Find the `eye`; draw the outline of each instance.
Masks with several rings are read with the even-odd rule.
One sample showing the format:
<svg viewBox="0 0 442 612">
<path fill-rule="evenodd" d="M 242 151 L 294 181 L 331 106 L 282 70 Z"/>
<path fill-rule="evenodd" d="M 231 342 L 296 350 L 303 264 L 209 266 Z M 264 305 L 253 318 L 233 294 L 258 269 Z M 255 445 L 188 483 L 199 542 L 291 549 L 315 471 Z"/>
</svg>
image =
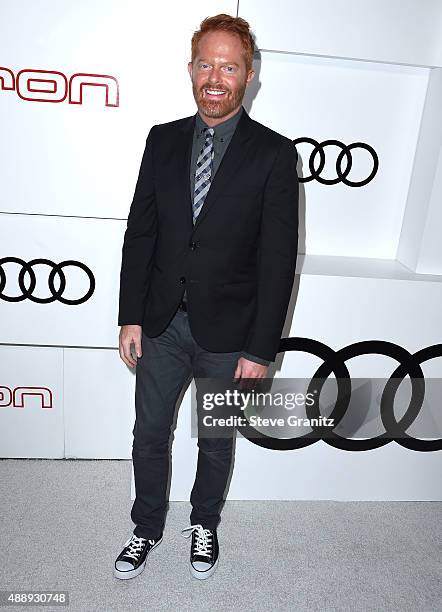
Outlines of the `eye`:
<svg viewBox="0 0 442 612">
<path fill-rule="evenodd" d="M 208 66 L 208 64 L 206 63 L 200 63 L 199 66 L 201 69 L 206 69 Z"/>
<path fill-rule="evenodd" d="M 235 71 L 235 68 L 232 66 L 226 66 L 225 69 L 226 71 L 231 73 Z"/>
</svg>

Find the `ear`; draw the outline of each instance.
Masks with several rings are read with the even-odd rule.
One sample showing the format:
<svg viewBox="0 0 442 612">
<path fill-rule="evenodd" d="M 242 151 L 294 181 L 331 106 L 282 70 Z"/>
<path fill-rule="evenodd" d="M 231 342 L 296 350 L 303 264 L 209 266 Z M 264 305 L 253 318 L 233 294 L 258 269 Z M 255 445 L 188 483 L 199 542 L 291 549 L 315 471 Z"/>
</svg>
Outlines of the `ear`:
<svg viewBox="0 0 442 612">
<path fill-rule="evenodd" d="M 192 62 L 188 62 L 188 67 L 187 65 L 189 75 L 190 75 L 191 80 L 192 78 L 193 66 Z"/>
<path fill-rule="evenodd" d="M 255 71 L 254 70 L 250 70 L 248 73 L 246 81 L 247 85 L 248 84 L 252 81 L 255 75 Z"/>
</svg>

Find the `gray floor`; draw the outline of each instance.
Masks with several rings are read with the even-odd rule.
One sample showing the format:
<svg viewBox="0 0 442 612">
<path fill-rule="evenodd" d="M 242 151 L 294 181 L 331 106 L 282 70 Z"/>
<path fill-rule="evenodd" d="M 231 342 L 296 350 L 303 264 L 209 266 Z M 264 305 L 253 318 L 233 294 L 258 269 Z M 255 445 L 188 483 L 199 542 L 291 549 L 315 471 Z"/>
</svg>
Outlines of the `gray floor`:
<svg viewBox="0 0 442 612">
<path fill-rule="evenodd" d="M 76 611 L 244 610 L 391 611 L 442 611 L 442 556 L 441 533 L 442 503 L 356 502 L 226 502 L 219 527 L 220 559 L 218 571 L 208 581 L 195 581 L 188 571 L 189 540 L 179 534 L 189 523 L 190 503 L 171 502 L 163 542 L 153 553 L 143 574 L 131 580 L 121 582 L 112 576 L 113 561 L 133 527 L 130 517 L 131 461 L 35 460 L 0 460 L 1 538 L 1 590 L 64 590 L 69 592 L 70 606 L 61 609 Z M 25 607 L 34 610 L 57 610 L 54 606 Z M 21 606 L 7 607 L 1 609 L 17 611 Z"/>
</svg>

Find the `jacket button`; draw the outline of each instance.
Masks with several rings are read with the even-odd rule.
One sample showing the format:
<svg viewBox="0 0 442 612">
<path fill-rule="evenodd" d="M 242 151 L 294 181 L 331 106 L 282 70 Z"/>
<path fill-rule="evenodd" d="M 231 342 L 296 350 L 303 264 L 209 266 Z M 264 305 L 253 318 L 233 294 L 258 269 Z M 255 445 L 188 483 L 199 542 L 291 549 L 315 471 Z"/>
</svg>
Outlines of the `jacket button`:
<svg viewBox="0 0 442 612">
<path fill-rule="evenodd" d="M 180 283 L 183 284 L 187 281 L 186 280 L 185 277 L 181 277 L 180 279 Z"/>
</svg>

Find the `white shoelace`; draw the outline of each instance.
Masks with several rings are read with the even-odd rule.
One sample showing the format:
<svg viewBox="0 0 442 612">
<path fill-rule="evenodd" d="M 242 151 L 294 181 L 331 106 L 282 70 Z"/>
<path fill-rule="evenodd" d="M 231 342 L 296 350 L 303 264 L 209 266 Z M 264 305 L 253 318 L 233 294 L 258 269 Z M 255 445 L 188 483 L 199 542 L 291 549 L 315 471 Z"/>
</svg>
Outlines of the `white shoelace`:
<svg viewBox="0 0 442 612">
<path fill-rule="evenodd" d="M 128 546 L 128 550 L 124 556 L 133 558 L 137 560 L 144 543 L 147 539 L 133 535 L 126 543 L 125 546 Z M 155 542 L 155 540 L 151 539 L 150 538 L 149 542 L 152 546 Z"/>
<path fill-rule="evenodd" d="M 184 537 L 190 537 L 193 532 L 196 531 L 195 546 L 195 554 L 202 555 L 210 557 L 212 548 L 212 535 L 209 529 L 204 529 L 201 524 L 197 524 L 187 528 L 183 529 L 181 535 Z M 187 534 L 183 533 L 186 531 L 190 532 Z"/>
</svg>

